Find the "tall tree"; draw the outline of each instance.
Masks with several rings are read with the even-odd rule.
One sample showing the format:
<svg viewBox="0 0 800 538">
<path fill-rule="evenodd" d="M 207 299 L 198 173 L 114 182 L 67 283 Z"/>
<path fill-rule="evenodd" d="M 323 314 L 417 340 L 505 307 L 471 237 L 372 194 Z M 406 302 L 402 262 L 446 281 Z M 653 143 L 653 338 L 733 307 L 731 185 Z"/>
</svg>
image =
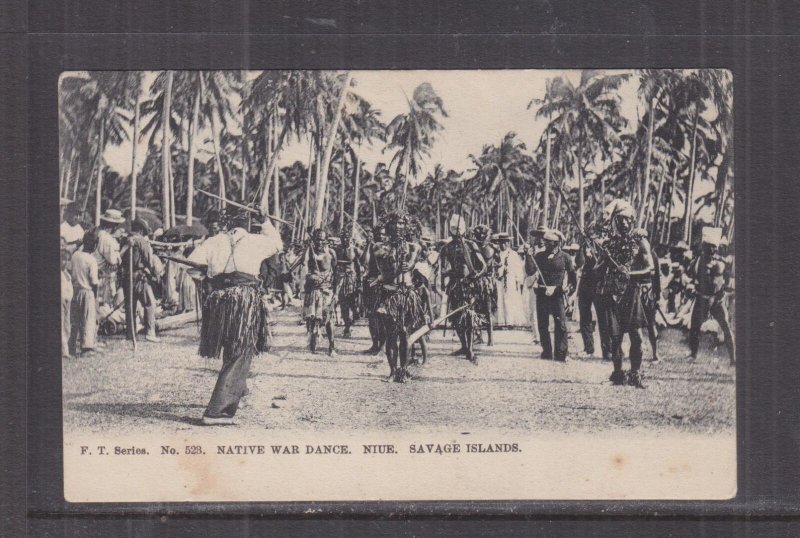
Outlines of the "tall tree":
<svg viewBox="0 0 800 538">
<path fill-rule="evenodd" d="M 406 98 L 409 109 L 406 113 L 396 116 L 387 127 L 387 136 L 388 144 L 386 149 L 398 148 L 390 164 L 396 166 L 395 171 L 396 177 L 402 175 L 405 181 L 401 205 L 404 204 L 408 187 L 408 182 L 419 173 L 422 159 L 428 156 L 438 133 L 443 129 L 440 119 L 448 116 L 443 101 L 435 92 L 431 84 L 426 82 L 419 85 L 414 91 L 411 99 Z"/>
<path fill-rule="evenodd" d="M 66 130 L 72 137 L 69 151 L 77 156 L 84 155 L 95 165 L 88 164 L 84 169 L 94 169 L 96 180 L 94 222 L 99 225 L 102 201 L 102 191 L 103 155 L 108 144 L 117 145 L 129 137 L 126 127 L 129 121 L 130 101 L 131 94 L 128 90 L 126 74 L 122 72 L 92 72 L 66 76 L 61 80 L 62 104 L 62 122 L 75 126 Z M 91 178 L 86 186 L 84 201 L 88 201 L 92 182 Z"/>
<path fill-rule="evenodd" d="M 348 147 L 351 154 L 351 160 L 355 163 L 354 172 L 354 187 L 352 217 L 352 234 L 355 235 L 358 222 L 358 217 L 361 189 L 360 181 L 362 169 L 361 150 L 364 143 L 369 143 L 374 140 L 385 140 L 386 127 L 381 120 L 381 113 L 368 102 L 351 92 L 350 95 L 354 98 L 347 104 L 343 118 L 343 129 L 349 142 Z"/>
<path fill-rule="evenodd" d="M 551 85 L 552 98 L 547 102 L 542 104 L 538 112 L 541 116 L 552 117 L 550 124 L 559 135 L 567 139 L 567 143 L 572 147 L 578 184 L 579 204 L 579 224 L 583 229 L 585 220 L 584 187 L 584 169 L 594 158 L 597 152 L 610 153 L 610 146 L 618 140 L 618 132 L 627 122 L 620 112 L 620 98 L 616 92 L 623 82 L 629 78 L 628 74 L 606 75 L 601 71 L 583 70 L 578 87 L 574 86 L 568 78 L 558 77 Z"/>
<path fill-rule="evenodd" d="M 352 72 L 348 71 L 344 76 L 344 80 L 341 87 L 335 114 L 327 134 L 321 168 L 320 177 L 317 188 L 317 195 L 314 224 L 315 229 L 322 226 L 326 200 L 328 176 L 332 152 L 342 114 L 342 110 L 346 101 L 352 78 Z"/>
</svg>

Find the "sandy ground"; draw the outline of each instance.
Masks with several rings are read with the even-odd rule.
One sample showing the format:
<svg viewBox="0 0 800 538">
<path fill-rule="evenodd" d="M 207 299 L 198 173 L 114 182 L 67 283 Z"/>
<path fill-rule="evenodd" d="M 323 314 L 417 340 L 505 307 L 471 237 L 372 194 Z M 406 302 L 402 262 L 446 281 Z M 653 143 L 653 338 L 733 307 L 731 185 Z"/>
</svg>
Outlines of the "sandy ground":
<svg viewBox="0 0 800 538">
<path fill-rule="evenodd" d="M 307 352 L 305 329 L 297 323 L 298 311 L 278 312 L 273 351 L 254 359 L 247 405 L 237 413 L 238 428 L 319 431 L 399 430 L 430 431 L 438 430 L 479 431 L 483 429 L 523 431 L 592 432 L 621 428 L 674 432 L 733 432 L 735 423 L 735 369 L 729 366 L 724 349 L 710 350 L 711 336 L 705 336 L 699 359 L 689 363 L 685 334 L 674 329 L 663 332 L 659 342 L 661 361 L 651 363 L 649 345 L 645 343 L 645 390 L 610 385 L 611 364 L 600 359 L 574 359 L 582 347 L 575 322 L 570 324 L 570 360 L 565 364 L 538 359 L 541 349 L 527 330 L 497 331 L 494 347 L 479 346 L 479 366 L 449 354 L 457 347 L 454 333 L 437 330 L 431 335 L 429 364 L 414 370 L 415 378 L 409 384 L 381 383 L 388 371 L 385 357 L 360 354 L 369 346 L 367 328 L 360 324 L 351 339 L 337 338 L 338 357 Z M 216 380 L 220 361 L 197 357 L 198 327 L 193 324 L 161 334 L 162 343 L 140 342 L 135 355 L 129 342 L 109 338 L 100 356 L 64 360 L 63 367 L 64 428 L 70 432 L 118 433 L 183 431 L 205 428 L 198 423 Z"/>
</svg>

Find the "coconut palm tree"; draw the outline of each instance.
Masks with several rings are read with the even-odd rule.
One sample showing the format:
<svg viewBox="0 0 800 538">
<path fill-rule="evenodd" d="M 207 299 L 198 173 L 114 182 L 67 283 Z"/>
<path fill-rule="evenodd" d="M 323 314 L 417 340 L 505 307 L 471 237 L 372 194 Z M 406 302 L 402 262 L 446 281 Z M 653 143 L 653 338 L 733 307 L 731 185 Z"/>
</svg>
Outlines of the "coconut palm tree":
<svg viewBox="0 0 800 538">
<path fill-rule="evenodd" d="M 643 201 L 640 205 L 637 221 L 639 226 L 642 226 L 647 212 L 647 195 L 650 191 L 650 187 L 654 137 L 658 123 L 656 117 L 660 123 L 666 111 L 663 102 L 670 92 L 680 81 L 680 75 L 675 70 L 666 70 L 647 69 L 639 71 L 639 86 L 638 93 L 640 98 L 645 104 L 647 112 L 639 126 L 647 125 L 647 154 L 645 164 L 645 171 L 643 191 Z"/>
<path fill-rule="evenodd" d="M 469 180 L 469 189 L 475 195 L 475 199 L 482 201 L 481 213 L 492 220 L 489 216 L 489 208 L 495 206 L 494 228 L 513 233 L 511 224 L 518 209 L 517 201 L 521 198 L 528 179 L 532 177 L 533 169 L 533 159 L 525 153 L 526 145 L 518 140 L 515 132 L 508 132 L 498 146 L 486 145 L 479 156 L 469 155 L 476 170 L 475 176 Z"/>
<path fill-rule="evenodd" d="M 102 195 L 103 154 L 108 143 L 117 145 L 129 137 L 126 128 L 128 123 L 127 110 L 131 109 L 130 102 L 132 93 L 127 89 L 127 78 L 125 72 L 91 72 L 63 77 L 61 81 L 61 90 L 63 98 L 64 122 L 69 122 L 73 119 L 78 119 L 77 127 L 70 130 L 74 139 L 69 152 L 89 156 L 93 160 L 96 174 L 94 224 L 99 225 L 101 211 Z M 84 211 L 91 191 L 91 180 L 85 192 Z"/>
<path fill-rule="evenodd" d="M 370 143 L 374 140 L 385 141 L 386 127 L 381 118 L 381 112 L 361 97 L 351 92 L 351 101 L 346 106 L 342 121 L 342 128 L 348 142 L 347 146 L 351 156 L 351 161 L 355 163 L 354 174 L 352 221 L 352 234 L 355 235 L 358 219 L 361 186 L 360 185 L 362 166 L 362 162 L 360 158 L 361 150 L 364 143 Z"/>
<path fill-rule="evenodd" d="M 593 161 L 598 152 L 608 155 L 614 143 L 618 141 L 618 131 L 627 124 L 620 112 L 620 99 L 616 91 L 624 81 L 630 77 L 626 74 L 606 75 L 601 71 L 583 70 L 578 87 L 574 86 L 568 78 L 560 77 L 552 82 L 551 89 L 552 95 L 548 101 L 542 104 L 537 112 L 538 116 L 552 118 L 546 129 L 551 129 L 562 139 L 562 143 L 571 147 L 575 172 L 578 180 L 579 208 L 579 225 L 584 228 L 584 172 L 587 165 Z"/>
<path fill-rule="evenodd" d="M 447 116 L 443 101 L 435 92 L 431 84 L 426 82 L 419 85 L 414 91 L 411 99 L 406 98 L 409 109 L 407 113 L 396 116 L 387 127 L 387 150 L 398 148 L 389 166 L 395 166 L 395 176 L 404 176 L 406 183 L 403 187 L 402 205 L 405 201 L 409 181 L 419 173 L 423 158 L 430 155 L 430 151 L 438 133 L 443 129 L 439 119 Z"/>
<path fill-rule="evenodd" d="M 338 127 L 341 120 L 342 112 L 350 87 L 352 79 L 352 72 L 348 71 L 344 75 L 344 79 L 341 83 L 336 107 L 334 117 L 327 130 L 324 152 L 322 156 L 319 181 L 318 182 L 314 224 L 314 228 L 322 227 L 327 191 L 328 175 L 332 153 L 335 141 L 339 132 Z"/>
</svg>

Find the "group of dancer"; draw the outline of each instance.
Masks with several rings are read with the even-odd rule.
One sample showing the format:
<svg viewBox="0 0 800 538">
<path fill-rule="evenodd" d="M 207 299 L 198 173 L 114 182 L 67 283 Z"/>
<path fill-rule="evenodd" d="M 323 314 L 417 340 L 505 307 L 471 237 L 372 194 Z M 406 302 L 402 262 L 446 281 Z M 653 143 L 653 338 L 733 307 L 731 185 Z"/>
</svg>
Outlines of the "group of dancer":
<svg viewBox="0 0 800 538">
<path fill-rule="evenodd" d="M 610 383 L 643 388 L 641 331 L 646 331 L 657 359 L 656 298 L 661 294 L 658 263 L 645 234 L 634 228 L 635 214 L 628 201 L 616 200 L 607 207 L 602 220 L 589 233 L 579 229 L 580 249 L 568 254 L 561 232 L 539 228 L 531 232 L 530 242 L 521 242 L 519 254 L 511 249 L 508 234 L 492 234 L 486 225 L 469 230 L 463 217 L 455 213 L 448 222 L 448 238 L 437 243 L 423 235 L 419 220 L 401 211 L 390 213 L 359 244 L 346 232 L 334 239 L 323 229 L 311 230 L 309 243 L 289 258 L 269 216 L 255 230 L 252 215 L 231 213 L 222 232 L 207 239 L 188 256 L 195 277 L 204 280 L 199 354 L 206 357 L 222 357 L 223 363 L 203 424 L 230 424 L 243 397 L 248 393 L 246 380 L 253 356 L 270 348 L 271 300 L 291 289 L 292 274 L 302 273 L 303 319 L 308 331 L 310 351 L 316 351 L 324 331 L 329 355 L 335 355 L 335 319 L 340 313 L 346 339 L 351 337 L 353 324 L 365 316 L 372 344 L 366 353 L 385 353 L 389 369 L 386 380 L 403 383 L 412 378 L 411 365 L 428 361 L 427 337 L 434 327 L 452 328 L 459 340 L 457 354 L 478 365 L 477 344 L 493 345 L 493 322 L 500 302 L 509 311 L 520 310 L 522 301 L 513 294 L 497 293 L 511 281 L 511 267 L 520 264 L 533 283 L 536 319 L 543 359 L 566 362 L 568 353 L 566 302 L 576 291 L 585 354 L 594 354 L 594 308 L 602 355 L 613 363 Z M 710 316 L 718 321 L 733 363 L 734 349 L 724 298 L 727 289 L 725 260 L 716 253 L 714 235 L 703 233 L 702 253 L 689 268 L 696 296 L 689 341 L 692 357 L 698 354 L 700 325 Z M 623 370 L 623 340 L 629 339 L 629 370 Z"/>
</svg>

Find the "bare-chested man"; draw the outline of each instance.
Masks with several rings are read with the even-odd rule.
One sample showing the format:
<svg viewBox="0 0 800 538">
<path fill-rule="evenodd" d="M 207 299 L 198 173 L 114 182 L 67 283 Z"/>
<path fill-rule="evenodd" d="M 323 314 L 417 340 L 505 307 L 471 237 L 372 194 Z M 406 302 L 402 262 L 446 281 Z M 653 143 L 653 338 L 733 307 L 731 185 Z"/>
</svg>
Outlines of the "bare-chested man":
<svg viewBox="0 0 800 538">
<path fill-rule="evenodd" d="M 376 354 L 380 352 L 385 341 L 379 317 L 376 312 L 377 304 L 380 297 L 380 288 L 369 284 L 381 275 L 377 263 L 376 252 L 381 246 L 385 240 L 385 231 L 382 225 L 374 228 L 373 235 L 365 247 L 360 262 L 362 268 L 365 273 L 362 295 L 362 303 L 363 313 L 367 316 L 372 345 L 365 353 Z"/>
<path fill-rule="evenodd" d="M 341 243 L 336 251 L 337 259 L 337 285 L 339 305 L 344 323 L 344 338 L 351 338 L 351 326 L 359 317 L 358 304 L 358 296 L 360 292 L 360 285 L 359 278 L 361 253 L 353 241 L 349 230 L 345 230 L 341 236 Z"/>
<path fill-rule="evenodd" d="M 386 353 L 390 371 L 387 381 L 404 382 L 410 377 L 407 368 L 409 354 L 408 335 L 425 323 L 425 306 L 423 298 L 414 284 L 412 271 L 422 249 L 415 236 L 415 226 L 413 221 L 403 213 L 393 213 L 388 216 L 386 226 L 388 240 L 375 249 L 376 260 L 380 275 L 370 283 L 370 287 L 380 287 L 380 297 L 377 304 L 376 312 L 379 317 L 386 339 Z"/>
<path fill-rule="evenodd" d="M 328 244 L 328 235 L 323 229 L 316 229 L 312 235 L 312 242 L 307 252 L 305 261 L 307 272 L 305 286 L 304 309 L 304 317 L 309 335 L 309 349 L 315 353 L 317 346 L 320 326 L 324 325 L 329 344 L 328 354 L 333 356 L 335 352 L 335 343 L 333 329 L 333 310 L 335 306 L 335 295 L 333 287 L 336 267 L 336 254 Z"/>
<path fill-rule="evenodd" d="M 462 347 L 454 354 L 465 354 L 467 359 L 474 363 L 478 361 L 473 348 L 475 331 L 479 329 L 485 320 L 477 303 L 481 296 L 478 281 L 488 267 L 476 243 L 464 237 L 466 226 L 461 215 L 453 215 L 449 223 L 450 241 L 442 247 L 440 258 L 442 266 L 441 280 L 447 294 L 449 311 L 469 304 L 459 315 L 455 316 L 453 322 Z"/>
</svg>

